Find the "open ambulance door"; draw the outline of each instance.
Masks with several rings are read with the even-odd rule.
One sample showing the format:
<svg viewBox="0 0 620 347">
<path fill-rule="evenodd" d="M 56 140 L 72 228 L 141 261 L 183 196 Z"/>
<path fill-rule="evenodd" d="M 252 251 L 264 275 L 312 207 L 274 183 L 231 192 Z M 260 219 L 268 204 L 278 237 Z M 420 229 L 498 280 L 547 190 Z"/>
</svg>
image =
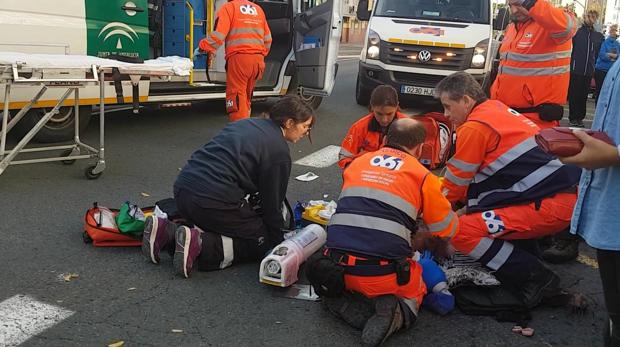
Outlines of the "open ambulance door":
<svg viewBox="0 0 620 347">
<path fill-rule="evenodd" d="M 298 87 L 302 88 L 303 94 L 322 96 L 329 96 L 333 88 L 338 67 L 337 60 L 340 40 L 342 29 L 341 0 L 301 0 L 301 12 L 296 15 L 294 22 L 294 46 L 297 74 Z"/>
</svg>

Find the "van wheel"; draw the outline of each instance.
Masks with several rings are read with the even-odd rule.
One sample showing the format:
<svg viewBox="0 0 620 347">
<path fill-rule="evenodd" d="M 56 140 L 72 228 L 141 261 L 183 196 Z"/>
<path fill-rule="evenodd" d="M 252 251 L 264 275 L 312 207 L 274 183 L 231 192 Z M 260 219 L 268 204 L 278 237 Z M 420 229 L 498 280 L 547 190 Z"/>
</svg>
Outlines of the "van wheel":
<svg viewBox="0 0 620 347">
<path fill-rule="evenodd" d="M 75 116 L 74 107 L 70 106 L 64 106 L 59 108 L 58 113 L 54 115 L 34 137 L 34 141 L 42 143 L 48 143 L 68 141 L 74 139 Z M 51 108 L 40 108 L 38 109 L 31 109 L 15 126 L 12 132 L 21 138 L 28 133 Z M 80 106 L 79 110 L 80 118 L 80 132 L 85 130 L 90 122 L 92 109 L 91 106 Z"/>
<path fill-rule="evenodd" d="M 357 104 L 363 106 L 368 106 L 370 98 L 371 92 L 371 91 L 363 87 L 358 76 L 357 78 L 356 85 L 356 93 L 355 95 Z"/>
<path fill-rule="evenodd" d="M 289 88 L 287 92 L 288 95 L 296 95 L 314 110 L 318 109 L 323 99 L 321 96 L 308 95 L 301 93 L 298 87 L 296 77 L 293 77 L 289 85 Z"/>
</svg>

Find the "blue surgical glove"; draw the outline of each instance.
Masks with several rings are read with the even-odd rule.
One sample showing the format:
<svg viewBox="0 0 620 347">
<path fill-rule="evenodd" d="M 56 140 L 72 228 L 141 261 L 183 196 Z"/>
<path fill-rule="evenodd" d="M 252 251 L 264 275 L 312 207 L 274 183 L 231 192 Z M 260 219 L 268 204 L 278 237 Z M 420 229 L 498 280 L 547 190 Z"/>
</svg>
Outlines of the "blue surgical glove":
<svg viewBox="0 0 620 347">
<path fill-rule="evenodd" d="M 423 258 L 417 262 L 422 266 L 423 270 L 422 275 L 424 283 L 425 283 L 429 293 L 433 291 L 433 290 L 439 283 L 447 281 L 443 270 L 439 267 L 437 263 L 431 259 Z"/>
<path fill-rule="evenodd" d="M 198 57 L 206 54 L 207 53 L 201 50 L 200 51 L 200 47 L 198 47 L 194 50 L 193 55 L 193 57 L 196 58 Z"/>
<path fill-rule="evenodd" d="M 440 315 L 445 315 L 454 310 L 455 306 L 455 298 L 448 292 L 441 292 L 437 293 L 431 293 L 426 295 L 423 300 L 423 306 L 428 309 Z"/>
</svg>

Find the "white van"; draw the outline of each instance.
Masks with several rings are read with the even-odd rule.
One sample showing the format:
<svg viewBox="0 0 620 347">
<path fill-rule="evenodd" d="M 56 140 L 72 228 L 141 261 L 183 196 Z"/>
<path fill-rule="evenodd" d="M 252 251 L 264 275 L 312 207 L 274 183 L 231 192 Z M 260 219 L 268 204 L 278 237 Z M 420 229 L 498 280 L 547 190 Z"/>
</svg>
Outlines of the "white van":
<svg viewBox="0 0 620 347">
<path fill-rule="evenodd" d="M 404 99 L 410 96 L 432 96 L 436 85 L 446 76 L 457 71 L 465 71 L 473 75 L 487 89 L 492 81 L 490 74 L 500 43 L 493 39 L 494 23 L 496 30 L 503 30 L 507 24 L 506 10 L 500 11 L 497 17 L 502 19 L 494 22 L 492 0 L 376 0 L 369 10 L 368 0 L 360 0 L 357 15 L 360 20 L 369 20 L 367 28 L 365 45 L 361 54 L 356 87 L 356 101 L 362 105 L 367 105 L 371 91 L 379 84 L 388 84 L 394 86 Z"/>
<path fill-rule="evenodd" d="M 88 55 L 110 58 L 143 60 L 175 55 L 191 58 L 197 43 L 213 28 L 215 13 L 228 0 L 73 0 L 51 1 L 29 0 L 1 0 L 0 5 L 0 51 L 35 53 Z M 261 98 L 297 93 L 315 109 L 332 90 L 337 70 L 337 56 L 342 28 L 341 15 L 341 0 L 256 0 L 266 14 L 273 38 L 272 48 L 266 59 L 265 75 L 257 84 L 254 96 Z M 211 69 L 205 70 L 206 63 L 203 55 L 194 61 L 194 69 L 190 78 L 156 79 L 140 81 L 139 90 L 141 103 L 158 103 L 166 105 L 185 104 L 194 100 L 224 99 L 226 85 L 224 51 L 223 45 L 216 54 L 217 58 Z M 73 138 L 73 107 L 63 107 L 34 138 L 41 142 L 55 142 Z M 52 89 L 17 125 L 12 132 L 26 133 L 57 100 Z M 80 92 L 82 109 L 80 113 L 81 126 L 86 126 L 90 118 L 90 108 L 98 103 L 98 90 L 86 88 Z M 10 110 L 17 110 L 29 101 L 33 93 L 30 89 L 13 88 L 11 98 Z M 132 104 L 131 83 L 123 81 L 124 103 Z M 111 84 L 106 95 L 106 104 L 117 104 L 117 99 Z M 0 96 L 5 93 L 0 85 Z"/>
</svg>

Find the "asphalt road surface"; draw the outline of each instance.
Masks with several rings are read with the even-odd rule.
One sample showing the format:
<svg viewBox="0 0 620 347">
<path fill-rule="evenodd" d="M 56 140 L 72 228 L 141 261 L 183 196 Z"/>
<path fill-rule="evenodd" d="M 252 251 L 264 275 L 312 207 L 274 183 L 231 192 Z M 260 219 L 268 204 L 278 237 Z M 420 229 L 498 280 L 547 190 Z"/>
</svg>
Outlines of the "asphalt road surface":
<svg viewBox="0 0 620 347">
<path fill-rule="evenodd" d="M 318 303 L 280 297 L 281 291 L 258 282 L 258 264 L 249 264 L 209 273 L 194 272 L 190 280 L 174 277 L 170 260 L 165 254 L 160 265 L 149 264 L 142 257 L 138 248 L 95 248 L 82 242 L 83 213 L 95 201 L 110 207 L 119 207 L 126 199 L 145 207 L 172 195 L 172 183 L 191 152 L 209 140 L 227 121 L 222 101 L 196 104 L 191 108 L 159 110 L 148 109 L 136 116 L 126 112 L 111 113 L 106 120 L 106 154 L 108 167 L 98 180 L 86 180 L 82 172 L 88 161 L 79 161 L 71 166 L 54 163 L 11 166 L 0 178 L 0 347 L 23 342 L 23 346 L 103 346 L 123 340 L 126 346 L 354 346 L 359 345 L 360 333 L 327 314 Z M 581 244 L 582 260 L 555 267 L 567 288 L 584 292 L 590 300 L 590 310 L 583 316 L 574 315 L 563 309 L 541 308 L 536 310 L 531 325 L 536 335 L 528 338 L 511 333 L 512 323 L 500 323 L 489 317 L 466 316 L 456 311 L 444 318 L 423 310 L 415 328 L 390 338 L 386 346 L 598 346 L 605 317 L 600 282 L 592 250 Z M 357 64 L 356 58 L 341 60 L 337 83 L 333 93 L 318 110 L 318 122 L 313 131 L 313 144 L 305 140 L 291 146 L 292 158 L 296 160 L 330 145 L 338 145 L 350 124 L 367 112 L 353 100 Z M 293 165 L 292 177 L 311 171 L 320 176 L 312 182 L 290 181 L 289 200 L 336 199 L 341 181 L 337 165 L 321 168 Z M 264 101 L 253 106 L 255 114 L 265 111 L 273 101 Z M 94 121 L 86 134 L 87 140 L 97 140 L 97 127 Z M 408 111 L 414 112 L 421 107 L 414 103 Z M 65 281 L 68 273 L 80 276 Z"/>
</svg>

